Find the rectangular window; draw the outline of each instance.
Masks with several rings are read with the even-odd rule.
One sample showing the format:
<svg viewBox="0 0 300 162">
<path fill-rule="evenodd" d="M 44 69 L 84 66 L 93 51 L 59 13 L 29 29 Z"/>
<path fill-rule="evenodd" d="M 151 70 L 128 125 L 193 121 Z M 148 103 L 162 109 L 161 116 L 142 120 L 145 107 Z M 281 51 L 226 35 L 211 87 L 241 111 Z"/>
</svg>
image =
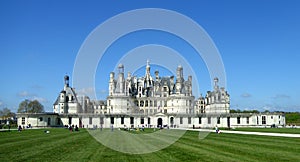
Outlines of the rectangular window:
<svg viewBox="0 0 300 162">
<path fill-rule="evenodd" d="M 39 121 L 43 121 L 43 117 L 41 117 L 40 116 Z"/>
<path fill-rule="evenodd" d="M 248 116 L 246 120 L 248 121 L 246 121 L 248 125 L 249 123 L 249 118 Z"/>
<path fill-rule="evenodd" d="M 69 125 L 73 124 L 72 123 L 72 117 L 69 117 Z"/>
<path fill-rule="evenodd" d="M 25 117 L 22 117 L 22 125 L 25 125 Z"/>
<path fill-rule="evenodd" d="M 124 124 L 124 117 L 121 117 L 121 124 Z"/>
<path fill-rule="evenodd" d="M 211 117 L 208 117 L 208 124 L 211 124 Z"/>
<path fill-rule="evenodd" d="M 57 118 L 57 125 L 61 125 L 61 119 L 59 118 Z"/>
<path fill-rule="evenodd" d="M 183 124 L 183 117 L 180 117 L 180 124 Z"/>
<path fill-rule="evenodd" d="M 262 116 L 262 124 L 266 124 L 266 116 Z"/>
<path fill-rule="evenodd" d="M 220 124 L 220 117 L 217 117 L 217 124 Z"/>
<path fill-rule="evenodd" d="M 271 116 L 271 119 L 273 119 L 273 116 Z"/>
<path fill-rule="evenodd" d="M 188 117 L 188 124 L 191 124 L 191 117 Z"/>
<path fill-rule="evenodd" d="M 92 122 L 92 117 L 89 117 L 89 123 L 91 126 Z"/>
<path fill-rule="evenodd" d="M 202 124 L 202 119 L 203 118 L 199 117 L 199 124 Z"/>
<path fill-rule="evenodd" d="M 259 117 L 257 115 L 257 126 L 259 123 Z"/>
<path fill-rule="evenodd" d="M 100 117 L 100 124 L 104 124 L 104 118 L 102 117 Z"/>
<path fill-rule="evenodd" d="M 111 124 L 114 124 L 114 117 L 111 117 Z"/>
<path fill-rule="evenodd" d="M 130 117 L 130 124 L 134 124 L 134 117 Z"/>
<path fill-rule="evenodd" d="M 151 118 L 148 118 L 148 123 L 150 126 L 151 122 Z"/>
<path fill-rule="evenodd" d="M 240 117 L 237 117 L 237 124 L 240 124 Z"/>
<path fill-rule="evenodd" d="M 143 124 L 144 124 L 144 118 L 141 118 L 141 119 L 140 123 Z"/>
</svg>

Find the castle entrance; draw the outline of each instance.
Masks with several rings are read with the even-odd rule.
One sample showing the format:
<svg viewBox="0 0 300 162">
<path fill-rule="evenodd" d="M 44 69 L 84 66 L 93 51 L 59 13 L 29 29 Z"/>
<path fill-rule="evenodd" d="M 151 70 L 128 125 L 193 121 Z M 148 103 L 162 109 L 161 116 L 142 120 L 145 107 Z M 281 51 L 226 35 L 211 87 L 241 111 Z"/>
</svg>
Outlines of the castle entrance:
<svg viewBox="0 0 300 162">
<path fill-rule="evenodd" d="M 161 127 L 159 126 L 163 127 L 163 122 L 162 118 L 158 118 L 157 121 L 157 127 Z"/>
</svg>

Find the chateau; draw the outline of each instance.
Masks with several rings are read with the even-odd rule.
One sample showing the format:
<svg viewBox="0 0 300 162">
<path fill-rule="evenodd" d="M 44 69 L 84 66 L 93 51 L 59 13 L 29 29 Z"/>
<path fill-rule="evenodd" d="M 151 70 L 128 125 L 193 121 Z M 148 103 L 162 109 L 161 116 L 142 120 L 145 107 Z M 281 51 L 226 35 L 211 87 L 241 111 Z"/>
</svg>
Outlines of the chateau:
<svg viewBox="0 0 300 162">
<path fill-rule="evenodd" d="M 196 99 L 192 92 L 192 75 L 184 79 L 183 71 L 183 67 L 179 65 L 176 70 L 176 76 L 160 76 L 159 71 L 155 71 L 153 76 L 151 73 L 151 69 L 149 61 L 147 62 L 144 76 L 139 77 L 133 76 L 128 71 L 126 79 L 124 75 L 124 65 L 120 64 L 118 67 L 118 74 L 110 73 L 108 86 L 109 92 L 106 100 L 92 100 L 87 96 L 78 96 L 73 88 L 69 84 L 69 76 L 64 76 L 64 86 L 53 105 L 53 112 L 49 113 L 30 114 L 22 113 L 18 113 L 18 125 L 40 127 L 74 125 L 78 125 L 79 127 L 92 128 L 98 127 L 108 128 L 112 126 L 117 128 L 130 127 L 160 127 L 183 128 L 209 128 L 217 126 L 220 127 L 238 127 L 269 126 L 273 125 L 280 126 L 285 126 L 285 115 L 281 113 L 230 113 L 230 96 L 224 87 L 219 87 L 218 82 L 218 78 L 214 78 L 213 90 L 206 93 L 205 97 L 201 96 Z"/>
</svg>

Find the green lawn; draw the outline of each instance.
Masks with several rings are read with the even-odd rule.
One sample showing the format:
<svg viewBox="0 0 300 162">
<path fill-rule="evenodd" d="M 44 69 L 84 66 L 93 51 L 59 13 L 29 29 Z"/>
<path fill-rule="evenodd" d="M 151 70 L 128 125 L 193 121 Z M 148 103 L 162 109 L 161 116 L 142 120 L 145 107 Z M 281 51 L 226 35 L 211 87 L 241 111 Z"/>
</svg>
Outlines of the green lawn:
<svg viewBox="0 0 300 162">
<path fill-rule="evenodd" d="M 286 124 L 289 125 L 298 125 L 299 127 L 300 123 L 300 112 L 286 112 L 285 114 L 286 120 Z"/>
<path fill-rule="evenodd" d="M 65 129 L 60 129 L 51 129 L 49 134 L 44 133 L 44 129 L 38 130 L 28 130 L 21 132 L 14 131 L 12 132 L 0 132 L 0 160 L 3 161 L 300 161 L 300 156 L 298 155 L 300 151 L 300 138 L 271 137 L 267 136 L 242 135 L 236 134 L 219 134 L 211 133 L 204 139 L 199 139 L 199 132 L 188 131 L 176 142 L 170 146 L 162 150 L 153 153 L 132 155 L 118 152 L 110 149 L 97 142 L 86 130 L 82 129 L 78 132 L 72 133 Z"/>
</svg>

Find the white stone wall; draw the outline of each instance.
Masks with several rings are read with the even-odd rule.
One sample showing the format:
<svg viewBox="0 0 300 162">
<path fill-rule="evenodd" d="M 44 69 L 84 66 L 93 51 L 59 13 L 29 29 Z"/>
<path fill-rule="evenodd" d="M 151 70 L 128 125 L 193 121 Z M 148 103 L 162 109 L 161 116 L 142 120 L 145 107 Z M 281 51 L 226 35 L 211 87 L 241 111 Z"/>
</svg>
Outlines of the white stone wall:
<svg viewBox="0 0 300 162">
<path fill-rule="evenodd" d="M 130 117 L 134 117 L 134 122 L 133 126 L 136 127 L 144 125 L 147 128 L 149 124 L 147 119 L 150 118 L 150 125 L 153 127 L 157 127 L 159 117 L 162 121 L 162 125 L 167 125 L 171 127 L 170 119 L 173 117 L 173 126 L 181 128 L 191 128 L 195 125 L 195 128 L 212 128 L 216 126 L 221 127 L 228 127 L 227 119 L 229 116 L 230 120 L 230 127 L 269 127 L 274 124 L 277 126 L 285 126 L 285 115 L 276 113 L 270 114 L 261 113 L 263 114 L 231 114 L 227 116 L 201 116 L 201 123 L 199 123 L 199 116 L 194 116 L 190 117 L 183 114 L 181 115 L 167 116 L 161 113 L 155 115 L 149 116 L 124 116 L 124 124 L 121 124 L 121 116 L 99 116 L 94 114 L 81 116 L 65 116 L 42 114 L 18 114 L 18 125 L 27 127 L 30 123 L 34 127 L 38 127 L 57 126 L 57 118 L 60 118 L 61 122 L 61 126 L 64 125 L 69 125 L 69 117 L 72 117 L 71 125 L 75 125 L 80 126 L 80 118 L 82 118 L 82 125 L 86 128 L 92 128 L 95 126 L 100 129 L 100 118 L 103 118 L 103 128 L 110 128 L 111 124 L 111 117 L 114 117 L 114 122 L 113 126 L 116 128 L 123 128 L 125 124 L 126 126 L 131 128 Z M 141 118 L 144 118 L 144 124 L 141 123 Z M 266 119 L 264 124 L 262 121 L 264 117 Z M 23 116 L 25 120 L 23 125 L 22 121 Z M 48 118 L 50 118 L 50 124 L 48 124 Z M 218 123 L 218 118 L 220 118 L 220 123 Z M 189 124 L 189 117 L 191 122 Z M 246 121 L 248 116 L 248 122 Z M 182 123 L 180 122 L 182 117 Z M 240 119 L 238 124 L 238 118 Z M 259 119 L 257 124 L 257 118 Z M 42 118 L 42 120 L 39 119 Z"/>
<path fill-rule="evenodd" d="M 32 114 L 34 115 L 28 114 L 18 116 L 17 120 L 17 124 L 22 126 L 26 127 L 30 125 L 33 127 L 44 127 L 56 125 L 56 121 L 57 121 L 55 116 L 44 114 L 40 113 L 42 114 Z M 50 122 L 48 124 L 48 118 L 50 118 Z M 25 121 L 23 122 L 22 118 L 23 119 L 24 117 Z"/>
</svg>

